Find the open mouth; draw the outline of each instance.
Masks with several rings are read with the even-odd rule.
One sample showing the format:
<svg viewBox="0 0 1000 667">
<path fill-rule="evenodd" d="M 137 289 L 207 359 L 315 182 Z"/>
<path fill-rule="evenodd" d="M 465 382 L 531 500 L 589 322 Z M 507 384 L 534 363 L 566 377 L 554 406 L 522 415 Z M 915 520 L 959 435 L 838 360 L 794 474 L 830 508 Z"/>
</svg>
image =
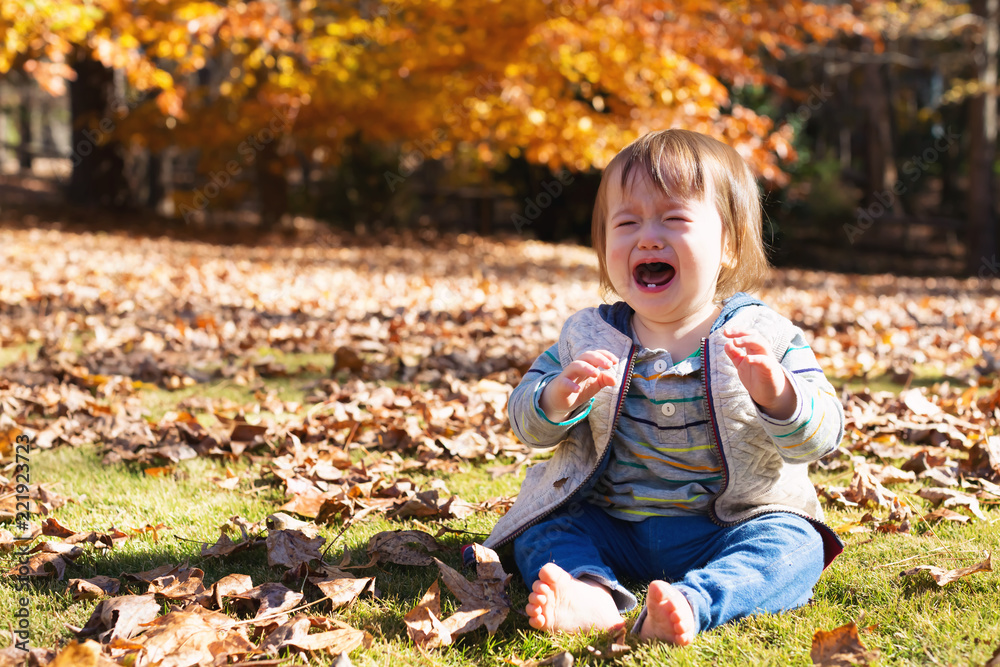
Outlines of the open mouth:
<svg viewBox="0 0 1000 667">
<path fill-rule="evenodd" d="M 664 262 L 649 262 L 637 265 L 633 272 L 634 279 L 641 287 L 645 287 L 649 289 L 655 289 L 667 285 L 673 278 L 675 274 L 675 268 L 671 265 Z"/>
</svg>

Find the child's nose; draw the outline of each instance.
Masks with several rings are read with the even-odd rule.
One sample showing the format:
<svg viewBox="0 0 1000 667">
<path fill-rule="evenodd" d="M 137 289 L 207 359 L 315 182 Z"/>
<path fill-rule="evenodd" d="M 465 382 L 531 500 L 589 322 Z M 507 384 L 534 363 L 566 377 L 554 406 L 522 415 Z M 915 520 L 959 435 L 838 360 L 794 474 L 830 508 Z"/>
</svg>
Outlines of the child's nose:
<svg viewBox="0 0 1000 667">
<path fill-rule="evenodd" d="M 663 242 L 654 225 L 644 225 L 641 231 L 638 242 L 638 247 L 645 249 L 658 249 L 663 247 Z"/>
</svg>

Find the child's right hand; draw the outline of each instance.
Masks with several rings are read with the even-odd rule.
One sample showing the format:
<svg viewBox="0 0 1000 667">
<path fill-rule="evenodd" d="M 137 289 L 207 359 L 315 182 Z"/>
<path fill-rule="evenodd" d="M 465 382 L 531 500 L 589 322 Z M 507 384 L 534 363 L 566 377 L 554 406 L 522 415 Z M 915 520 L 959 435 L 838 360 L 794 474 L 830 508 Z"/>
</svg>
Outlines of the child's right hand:
<svg viewBox="0 0 1000 667">
<path fill-rule="evenodd" d="M 546 384 L 539 399 L 539 405 L 551 422 L 563 422 L 568 414 L 594 396 L 601 388 L 615 386 L 615 375 L 608 370 L 618 363 L 618 358 L 607 350 L 585 351 L 564 368 L 560 375 Z"/>
</svg>

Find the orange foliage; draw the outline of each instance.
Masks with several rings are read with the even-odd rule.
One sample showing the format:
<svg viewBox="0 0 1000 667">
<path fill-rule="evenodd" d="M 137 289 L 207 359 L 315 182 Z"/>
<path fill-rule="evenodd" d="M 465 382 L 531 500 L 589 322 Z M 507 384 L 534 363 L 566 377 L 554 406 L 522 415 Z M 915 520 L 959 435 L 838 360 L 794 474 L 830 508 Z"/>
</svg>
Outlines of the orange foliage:
<svg viewBox="0 0 1000 667">
<path fill-rule="evenodd" d="M 783 181 L 779 160 L 792 157 L 791 130 L 730 101 L 727 86 L 782 82 L 765 73 L 758 55 L 767 52 L 776 56 L 841 32 L 866 33 L 870 27 L 846 4 L 831 5 L 795 0 L 778 5 L 760 0 L 697 2 L 693 0 L 526 0 L 512 4 L 487 0 L 387 0 L 383 3 L 311 0 L 294 3 L 173 0 L 41 0 L 28 7 L 18 0 L 0 0 L 0 34 L 6 26 L 7 42 L 0 42 L 0 73 L 18 65 L 56 92 L 77 46 L 84 47 L 107 66 L 124 69 L 133 88 L 156 92 L 156 109 L 141 105 L 118 129 L 124 136 L 157 148 L 169 143 L 198 147 L 222 165 L 278 114 L 286 131 L 319 162 L 336 162 L 345 139 L 359 132 L 369 141 L 400 143 L 404 152 L 417 146 L 430 158 L 471 149 L 485 164 L 519 154 L 555 169 L 602 167 L 624 144 L 654 128 L 682 127 L 713 134 L 737 148 L 766 180 Z M 212 67 L 210 85 L 198 85 L 197 70 Z M 866 20 L 875 16 L 869 2 Z"/>
</svg>

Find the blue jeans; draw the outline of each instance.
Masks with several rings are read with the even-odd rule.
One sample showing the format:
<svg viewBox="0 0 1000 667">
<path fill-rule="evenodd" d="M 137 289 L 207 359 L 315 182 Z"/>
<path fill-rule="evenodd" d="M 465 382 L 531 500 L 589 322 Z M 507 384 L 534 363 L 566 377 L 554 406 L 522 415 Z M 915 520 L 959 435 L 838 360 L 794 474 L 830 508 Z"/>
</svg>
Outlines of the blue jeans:
<svg viewBox="0 0 1000 667">
<path fill-rule="evenodd" d="M 514 542 L 515 561 L 529 588 L 543 565 L 552 561 L 577 578 L 586 577 L 608 587 L 621 613 L 637 607 L 637 598 L 617 581 L 620 576 L 648 582 L 658 579 L 669 581 L 690 602 L 700 632 L 753 613 L 786 611 L 807 603 L 824 567 L 824 548 L 819 532 L 805 519 L 790 513 L 766 514 L 729 528 L 719 527 L 706 516 L 651 517 L 639 522 L 622 521 L 585 502 L 576 502 L 520 535 Z M 644 611 L 635 627 L 639 629 Z"/>
</svg>

